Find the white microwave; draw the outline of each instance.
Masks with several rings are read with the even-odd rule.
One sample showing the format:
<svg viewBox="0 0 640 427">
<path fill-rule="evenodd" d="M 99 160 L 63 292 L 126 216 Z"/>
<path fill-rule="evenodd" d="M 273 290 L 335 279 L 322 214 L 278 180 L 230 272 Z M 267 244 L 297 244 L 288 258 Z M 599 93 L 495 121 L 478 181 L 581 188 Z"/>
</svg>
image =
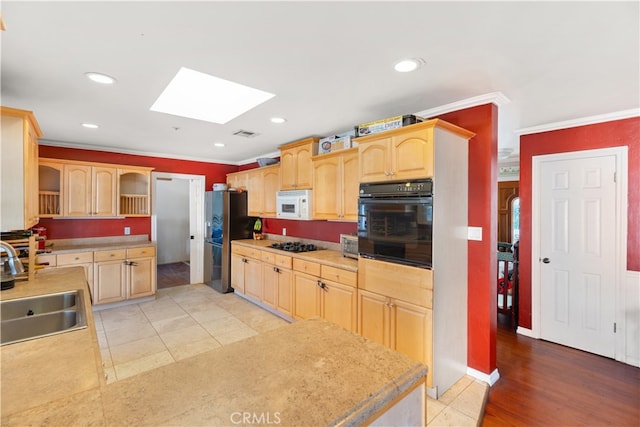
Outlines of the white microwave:
<svg viewBox="0 0 640 427">
<path fill-rule="evenodd" d="M 312 190 L 289 190 L 285 191 L 278 191 L 276 196 L 277 208 L 277 218 L 285 219 L 306 220 L 310 220 L 312 217 Z"/>
</svg>

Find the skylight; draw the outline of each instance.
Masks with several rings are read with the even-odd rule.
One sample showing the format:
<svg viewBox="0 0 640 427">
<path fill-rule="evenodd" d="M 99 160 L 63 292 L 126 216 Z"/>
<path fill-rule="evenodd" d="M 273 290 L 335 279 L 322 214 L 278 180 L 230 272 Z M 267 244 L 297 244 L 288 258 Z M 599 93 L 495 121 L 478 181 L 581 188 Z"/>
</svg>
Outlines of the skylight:
<svg viewBox="0 0 640 427">
<path fill-rule="evenodd" d="M 276 95 L 193 70 L 182 67 L 149 110 L 220 124 L 224 124 L 270 99 Z"/>
</svg>

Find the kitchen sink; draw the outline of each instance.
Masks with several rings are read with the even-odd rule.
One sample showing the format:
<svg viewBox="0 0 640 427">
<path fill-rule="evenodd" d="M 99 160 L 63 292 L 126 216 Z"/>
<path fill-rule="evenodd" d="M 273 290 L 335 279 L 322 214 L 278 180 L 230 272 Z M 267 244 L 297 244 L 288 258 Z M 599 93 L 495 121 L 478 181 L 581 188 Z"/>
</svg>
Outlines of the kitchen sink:
<svg viewBox="0 0 640 427">
<path fill-rule="evenodd" d="M 83 294 L 80 290 L 60 293 L 14 299 L 0 302 L 1 321 L 0 326 L 0 345 L 4 345 L 70 331 L 86 328 L 87 324 L 83 298 Z"/>
</svg>

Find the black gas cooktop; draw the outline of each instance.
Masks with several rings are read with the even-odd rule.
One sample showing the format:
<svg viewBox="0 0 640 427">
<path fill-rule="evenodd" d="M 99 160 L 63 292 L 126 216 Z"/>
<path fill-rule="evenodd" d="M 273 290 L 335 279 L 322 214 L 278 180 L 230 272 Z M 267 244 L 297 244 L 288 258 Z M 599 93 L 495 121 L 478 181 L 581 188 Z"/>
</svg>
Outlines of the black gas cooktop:
<svg viewBox="0 0 640 427">
<path fill-rule="evenodd" d="M 312 244 L 306 244 L 299 242 L 285 242 L 283 243 L 273 243 L 269 246 L 272 248 L 278 249 L 291 252 L 305 252 L 314 251 L 318 249 L 316 245 Z"/>
</svg>

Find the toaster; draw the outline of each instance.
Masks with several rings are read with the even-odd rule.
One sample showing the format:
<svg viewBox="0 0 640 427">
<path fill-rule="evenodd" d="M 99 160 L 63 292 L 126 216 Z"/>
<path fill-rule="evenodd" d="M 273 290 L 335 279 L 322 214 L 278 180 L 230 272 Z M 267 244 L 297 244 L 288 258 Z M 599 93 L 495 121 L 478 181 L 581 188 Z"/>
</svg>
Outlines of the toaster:
<svg viewBox="0 0 640 427">
<path fill-rule="evenodd" d="M 341 233 L 340 238 L 341 252 L 344 257 L 348 257 L 356 259 L 358 258 L 358 238 L 356 235 L 342 234 Z"/>
</svg>

